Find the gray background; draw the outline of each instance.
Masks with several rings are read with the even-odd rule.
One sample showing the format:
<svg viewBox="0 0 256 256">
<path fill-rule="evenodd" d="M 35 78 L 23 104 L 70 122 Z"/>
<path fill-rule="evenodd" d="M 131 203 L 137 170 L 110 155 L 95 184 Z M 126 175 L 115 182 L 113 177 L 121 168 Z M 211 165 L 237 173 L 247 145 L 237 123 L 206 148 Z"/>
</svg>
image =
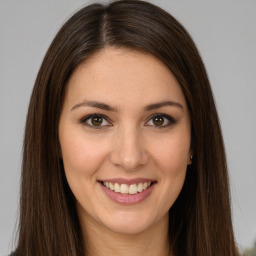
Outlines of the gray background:
<svg viewBox="0 0 256 256">
<path fill-rule="evenodd" d="M 195 41 L 200 51 L 206 66 L 213 89 L 221 121 L 226 147 L 230 173 L 234 225 L 237 242 L 241 248 L 250 247 L 256 237 L 256 172 L 255 168 L 256 150 L 256 103 L 255 99 L 256 91 L 256 48 L 256 0 L 228 0 L 224 1 L 196 0 L 171 1 L 151 0 L 170 12 L 188 29 Z M 12 248 L 15 236 L 13 231 L 15 226 L 17 216 L 19 192 L 19 182 L 23 133 L 27 108 L 32 87 L 42 59 L 50 43 L 58 29 L 69 16 L 88 1 L 50 0 L 39 1 L 17 0 L 0 0 L 0 159 L 0 255 L 6 255 Z"/>
</svg>

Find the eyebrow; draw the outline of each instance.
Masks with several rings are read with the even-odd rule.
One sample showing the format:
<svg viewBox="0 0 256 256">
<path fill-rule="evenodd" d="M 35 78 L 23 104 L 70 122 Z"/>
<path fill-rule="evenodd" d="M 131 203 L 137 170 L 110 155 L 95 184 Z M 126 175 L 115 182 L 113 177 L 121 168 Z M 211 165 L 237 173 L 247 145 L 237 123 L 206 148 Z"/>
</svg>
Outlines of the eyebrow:
<svg viewBox="0 0 256 256">
<path fill-rule="evenodd" d="M 178 103 L 179 102 L 169 101 L 163 101 L 161 102 L 148 105 L 144 108 L 145 111 L 149 111 L 155 109 L 156 109 L 167 106 L 172 106 L 177 107 L 183 110 L 184 109 L 182 104 Z"/>
<path fill-rule="evenodd" d="M 72 107 L 71 111 L 72 111 L 80 107 L 85 106 L 97 108 L 104 110 L 115 112 L 118 112 L 118 109 L 107 104 L 101 102 L 95 101 L 84 101 L 82 102 L 77 104 Z M 177 102 L 171 101 L 163 101 L 161 102 L 155 103 L 148 105 L 144 107 L 144 111 L 148 111 L 156 109 L 167 106 L 172 106 L 180 108 L 182 110 L 184 109 L 183 105 Z"/>
<path fill-rule="evenodd" d="M 95 101 L 84 101 L 82 102 L 77 104 L 72 107 L 71 111 L 72 111 L 82 106 L 85 106 L 97 108 L 104 110 L 110 111 L 117 112 L 117 108 L 112 107 L 104 103 Z"/>
</svg>

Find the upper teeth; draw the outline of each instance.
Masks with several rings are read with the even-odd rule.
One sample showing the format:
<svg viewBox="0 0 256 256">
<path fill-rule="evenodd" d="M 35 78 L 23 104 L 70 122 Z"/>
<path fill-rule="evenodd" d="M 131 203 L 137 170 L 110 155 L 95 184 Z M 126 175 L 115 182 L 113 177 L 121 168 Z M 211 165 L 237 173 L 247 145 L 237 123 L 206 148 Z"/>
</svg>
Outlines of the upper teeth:
<svg viewBox="0 0 256 256">
<path fill-rule="evenodd" d="M 103 185 L 112 190 L 113 191 L 124 194 L 138 194 L 136 193 L 141 192 L 146 189 L 151 185 L 151 182 L 147 182 L 136 184 L 126 185 L 128 184 L 122 184 L 107 182 L 103 182 Z"/>
</svg>

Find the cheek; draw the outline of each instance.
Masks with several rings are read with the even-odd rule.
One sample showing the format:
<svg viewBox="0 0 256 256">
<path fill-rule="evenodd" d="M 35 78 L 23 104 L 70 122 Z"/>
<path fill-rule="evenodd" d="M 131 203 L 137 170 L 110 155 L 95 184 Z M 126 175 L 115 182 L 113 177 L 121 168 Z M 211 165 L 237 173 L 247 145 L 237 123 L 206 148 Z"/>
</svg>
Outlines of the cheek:
<svg viewBox="0 0 256 256">
<path fill-rule="evenodd" d="M 179 139 L 177 140 L 170 140 L 172 139 L 164 141 L 166 142 L 161 145 L 160 149 L 155 151 L 154 158 L 157 165 L 158 173 L 161 183 L 159 184 L 161 187 L 159 198 L 162 198 L 159 201 L 159 208 L 163 209 L 163 212 L 168 212 L 178 197 L 182 189 L 185 180 L 187 168 L 188 154 L 190 146 L 190 143 L 185 142 Z"/>
<path fill-rule="evenodd" d="M 159 143 L 158 147 L 155 147 L 152 151 L 152 155 L 154 155 L 154 158 L 157 164 L 163 172 L 164 172 L 169 175 L 175 175 L 185 171 L 187 167 L 190 148 L 190 137 L 188 136 L 177 135 L 166 139 L 161 141 L 161 143 Z"/>
<path fill-rule="evenodd" d="M 70 175 L 78 176 L 78 178 L 82 176 L 92 176 L 98 169 L 101 165 L 104 160 L 107 153 L 106 147 L 103 145 L 99 146 L 98 142 L 91 140 L 85 136 L 74 134 L 64 134 L 61 140 L 61 149 L 65 172 L 67 176 L 72 176 Z"/>
<path fill-rule="evenodd" d="M 161 203 L 161 207 L 167 211 L 168 211 L 176 200 L 183 186 L 185 179 L 187 169 L 188 161 L 188 157 L 190 149 L 190 133 L 181 133 L 174 136 L 170 136 L 164 140 L 162 142 L 159 146 L 155 148 L 153 155 L 154 155 L 154 160 L 157 166 L 158 172 L 159 177 L 162 182 L 161 185 L 161 196 L 162 200 Z"/>
<path fill-rule="evenodd" d="M 103 145 L 99 146 L 99 143 L 89 139 L 87 136 L 82 136 L 78 133 L 70 135 L 70 133 L 64 135 L 61 139 L 61 144 L 62 156 L 66 178 L 70 188 L 78 202 L 82 205 L 87 205 L 88 210 L 92 207 L 90 203 L 90 196 L 94 193 L 96 182 L 95 182 L 97 173 L 106 157 L 107 152 L 106 146 Z"/>
</svg>

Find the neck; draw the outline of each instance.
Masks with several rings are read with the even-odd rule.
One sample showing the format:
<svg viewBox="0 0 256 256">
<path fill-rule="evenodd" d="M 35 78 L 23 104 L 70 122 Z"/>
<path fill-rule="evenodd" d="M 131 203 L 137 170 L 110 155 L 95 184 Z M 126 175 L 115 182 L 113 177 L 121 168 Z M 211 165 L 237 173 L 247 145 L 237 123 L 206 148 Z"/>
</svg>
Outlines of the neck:
<svg viewBox="0 0 256 256">
<path fill-rule="evenodd" d="M 81 221 L 82 231 L 83 236 L 86 250 L 86 255 L 91 256 L 114 256 L 119 255 L 126 256 L 130 255 L 137 256 L 143 255 L 144 256 L 171 256 L 170 244 L 169 240 L 168 229 L 168 224 L 169 218 L 167 214 L 166 216 L 153 226 L 146 230 L 140 233 L 136 234 L 122 234 L 113 232 L 105 227 L 103 227 L 98 223 L 94 220 L 85 218 Z"/>
</svg>

